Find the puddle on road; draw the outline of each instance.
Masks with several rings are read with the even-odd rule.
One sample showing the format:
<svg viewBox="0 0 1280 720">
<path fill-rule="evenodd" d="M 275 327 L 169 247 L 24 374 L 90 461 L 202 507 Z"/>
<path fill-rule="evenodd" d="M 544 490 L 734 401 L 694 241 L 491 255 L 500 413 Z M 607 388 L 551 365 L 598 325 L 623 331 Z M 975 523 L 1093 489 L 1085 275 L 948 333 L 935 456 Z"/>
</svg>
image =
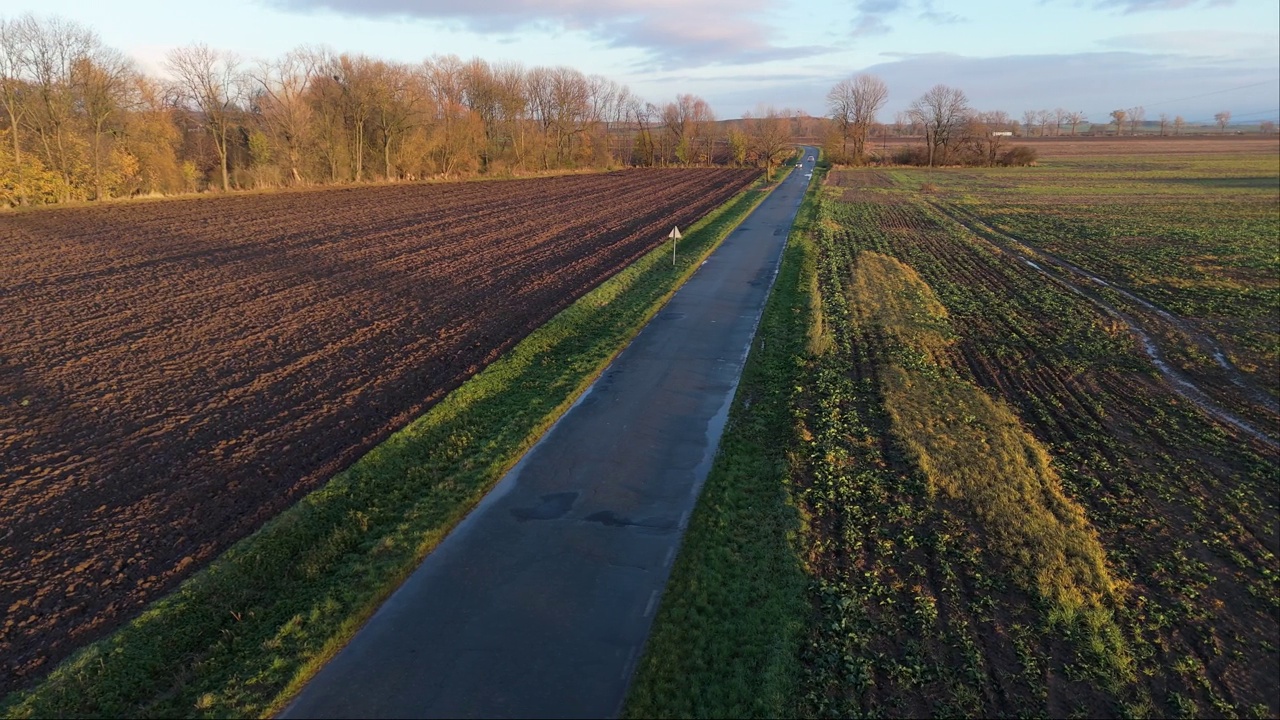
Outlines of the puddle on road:
<svg viewBox="0 0 1280 720">
<path fill-rule="evenodd" d="M 519 521 L 556 519 L 568 513 L 579 496 L 579 492 L 563 492 L 549 494 L 541 496 L 541 503 L 536 506 L 528 508 L 517 508 L 510 511 L 513 516 Z"/>
<path fill-rule="evenodd" d="M 636 527 L 644 530 L 659 531 L 667 531 L 675 528 L 675 521 L 669 518 L 659 517 L 652 517 L 635 520 L 619 516 L 612 511 L 600 511 L 583 518 L 588 522 L 597 522 L 609 527 Z"/>
</svg>

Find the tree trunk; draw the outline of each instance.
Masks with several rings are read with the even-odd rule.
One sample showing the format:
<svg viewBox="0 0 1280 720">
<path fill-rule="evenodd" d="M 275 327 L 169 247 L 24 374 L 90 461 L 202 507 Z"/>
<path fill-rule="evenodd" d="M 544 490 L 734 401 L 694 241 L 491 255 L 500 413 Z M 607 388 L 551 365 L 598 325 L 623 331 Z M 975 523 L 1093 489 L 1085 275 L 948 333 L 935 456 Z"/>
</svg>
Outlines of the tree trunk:
<svg viewBox="0 0 1280 720">
<path fill-rule="evenodd" d="M 96 120 L 94 136 L 94 163 L 95 201 L 99 201 L 103 199 L 101 163 L 101 147 L 102 125 L 106 118 L 101 118 Z"/>
<path fill-rule="evenodd" d="M 355 144 L 355 182 L 362 182 L 363 158 L 363 134 L 364 120 L 359 120 L 354 124 L 355 136 L 354 140 Z"/>
<path fill-rule="evenodd" d="M 385 179 L 389 181 L 393 180 L 390 159 L 390 154 L 391 136 L 387 135 L 384 140 L 384 171 Z"/>
<path fill-rule="evenodd" d="M 55 139 L 58 152 L 58 165 L 59 171 L 63 179 L 63 194 L 62 201 L 71 201 L 71 177 L 70 172 L 67 166 L 65 147 L 63 141 L 63 135 L 61 131 L 61 122 L 55 125 Z"/>
<path fill-rule="evenodd" d="M 298 156 L 299 154 L 297 148 L 290 142 L 289 154 L 291 174 L 293 179 L 294 185 L 301 185 L 301 178 L 298 169 L 299 160 Z"/>
<path fill-rule="evenodd" d="M 229 192 L 229 185 L 227 133 L 224 126 L 216 140 L 217 148 L 220 158 L 220 162 L 223 192 Z"/>
<path fill-rule="evenodd" d="M 18 205 L 24 207 L 27 203 L 21 157 L 21 151 L 18 133 L 19 129 L 18 122 L 16 115 L 10 107 L 8 114 L 10 119 L 10 130 L 12 137 L 17 185 L 16 190 Z"/>
</svg>

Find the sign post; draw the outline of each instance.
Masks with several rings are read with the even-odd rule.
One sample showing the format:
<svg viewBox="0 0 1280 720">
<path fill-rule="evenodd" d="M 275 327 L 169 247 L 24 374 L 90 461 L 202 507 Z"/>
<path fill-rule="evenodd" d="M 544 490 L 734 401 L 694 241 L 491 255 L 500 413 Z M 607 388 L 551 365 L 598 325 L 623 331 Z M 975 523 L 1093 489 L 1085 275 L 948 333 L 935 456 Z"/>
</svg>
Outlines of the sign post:
<svg viewBox="0 0 1280 720">
<path fill-rule="evenodd" d="M 672 247 L 673 253 L 672 257 L 673 267 L 675 267 L 676 261 L 676 241 L 682 237 L 677 225 L 675 226 L 669 234 L 668 236 L 672 241 Z"/>
</svg>

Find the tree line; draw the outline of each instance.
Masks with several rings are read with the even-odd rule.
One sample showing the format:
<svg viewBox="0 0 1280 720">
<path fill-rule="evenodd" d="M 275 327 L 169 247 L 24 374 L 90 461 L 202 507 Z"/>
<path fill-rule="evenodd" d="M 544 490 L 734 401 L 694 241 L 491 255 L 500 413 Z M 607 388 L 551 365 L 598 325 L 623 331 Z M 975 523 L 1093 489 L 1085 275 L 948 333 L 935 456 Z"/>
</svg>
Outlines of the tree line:
<svg viewBox="0 0 1280 720">
<path fill-rule="evenodd" d="M 1114 127 L 1114 135 L 1138 135 L 1147 121 L 1143 106 L 1111 111 L 1109 123 L 1091 124 L 1085 112 L 1063 110 L 1025 110 L 1020 122 L 1003 111 L 979 111 L 971 107 L 964 91 L 939 83 L 912 102 L 906 110 L 896 114 L 892 125 L 876 123 L 876 116 L 888 99 L 888 87 L 874 75 L 860 74 L 838 82 L 827 95 L 827 107 L 830 123 L 824 143 L 825 152 L 835 163 L 862 164 L 871 161 L 903 164 L 1024 165 L 1035 161 L 1035 150 L 1027 146 L 1011 146 L 1011 138 L 1074 135 L 1087 123 L 1091 134 Z M 875 154 L 869 142 L 875 129 L 883 137 L 894 135 L 923 138 L 923 145 L 896 148 L 892 158 L 885 152 Z M 1158 135 L 1182 135 L 1189 126 L 1183 117 L 1159 114 Z M 1213 116 L 1220 133 L 1225 133 L 1233 115 L 1227 110 Z M 1260 121 L 1259 132 L 1274 135 L 1277 126 L 1271 121 Z"/>
<path fill-rule="evenodd" d="M 0 207 L 151 194 L 529 173 L 618 166 L 716 163 L 763 166 L 771 173 L 796 139 L 823 140 L 828 156 L 836 162 L 863 163 L 875 156 L 869 143 L 873 130 L 923 138 L 923 142 L 877 160 L 916 164 L 1025 164 L 1035 159 L 1032 149 L 1011 145 L 1009 137 L 1075 134 L 1088 117 L 1065 109 L 1025 111 L 1021 123 L 1002 111 L 978 112 L 959 89 L 937 84 L 895 117 L 892 126 L 875 121 L 889 94 L 883 80 L 858 74 L 831 88 L 825 118 L 763 105 L 740 120 L 718 121 L 706 100 L 687 92 L 661 104 L 648 103 L 624 85 L 568 67 L 541 67 L 438 55 L 416 63 L 401 63 L 305 45 L 272 60 L 249 60 L 199 44 L 172 50 L 165 59 L 166 79 L 151 77 L 86 27 L 58 17 L 42 18 L 30 14 L 0 22 Z M 1117 134 L 1135 133 L 1146 117 L 1142 107 L 1111 112 Z M 1160 115 L 1160 132 L 1182 133 L 1184 120 Z M 1223 112 L 1215 119 L 1224 132 L 1231 114 Z"/>
<path fill-rule="evenodd" d="M 1026 146 L 1008 147 L 1008 140 L 1017 133 L 1018 123 L 1003 111 L 984 112 L 973 109 L 963 91 L 943 84 L 936 85 L 912 102 L 908 109 L 895 117 L 894 129 L 896 134 L 923 137 L 923 144 L 897 148 L 892 158 L 873 155 L 869 145 L 871 129 L 877 126 L 876 117 L 888 98 L 888 87 L 879 77 L 863 74 L 841 81 L 828 92 L 827 107 L 832 124 L 824 145 L 826 155 L 836 163 L 862 164 L 872 160 L 930 166 L 948 164 L 983 165 L 1025 165 L 1035 160 L 1035 152 Z M 887 126 L 879 126 L 882 134 L 888 131 Z"/>
<path fill-rule="evenodd" d="M 649 103 L 617 82 L 568 67 L 543 67 L 437 55 L 413 65 L 307 45 L 274 59 L 250 61 L 198 43 L 167 54 L 165 80 L 146 75 L 120 51 L 105 45 L 93 31 L 72 21 L 28 15 L 0 22 L 0 206 L 103 199 L 129 195 L 524 173 L 631 165 L 726 163 L 772 166 L 788 151 L 791 112 L 767 107 L 726 129 L 703 98 L 688 93 L 662 104 Z"/>
</svg>

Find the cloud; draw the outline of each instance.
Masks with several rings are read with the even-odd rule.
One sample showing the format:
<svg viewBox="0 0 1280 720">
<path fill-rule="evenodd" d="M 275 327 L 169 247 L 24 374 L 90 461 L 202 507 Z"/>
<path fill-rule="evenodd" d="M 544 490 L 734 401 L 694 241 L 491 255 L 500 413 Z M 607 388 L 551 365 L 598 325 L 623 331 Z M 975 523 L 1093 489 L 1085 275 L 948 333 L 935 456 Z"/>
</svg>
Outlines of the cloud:
<svg viewBox="0 0 1280 720">
<path fill-rule="evenodd" d="M 864 14 L 856 18 L 852 36 L 856 38 L 877 35 L 888 34 L 892 29 L 881 16 L 875 15 Z"/>
<path fill-rule="evenodd" d="M 966 21 L 963 17 L 954 13 L 944 12 L 937 9 L 934 0 L 862 0 L 856 5 L 857 13 L 854 18 L 851 34 L 854 38 L 887 34 L 893 29 L 889 22 L 890 16 L 904 15 L 913 11 L 917 19 L 936 24 L 952 24 Z"/>
<path fill-rule="evenodd" d="M 936 24 L 954 24 L 965 22 L 965 18 L 954 13 L 944 12 L 940 11 L 935 8 L 934 0 L 922 0 L 919 16 L 920 18 Z"/>
<path fill-rule="evenodd" d="M 659 68 L 692 67 L 715 64 L 738 65 L 811 56 L 828 52 L 829 48 L 818 46 L 781 47 L 770 42 L 770 28 L 757 17 L 772 6 L 776 0 L 266 0 L 275 7 L 290 11 L 327 10 L 348 15 L 381 18 L 404 18 L 448 22 L 477 33 L 514 33 L 532 30 L 552 33 L 562 31 L 581 32 L 602 42 L 608 47 L 641 50 L 646 54 L 646 66 Z"/>
<path fill-rule="evenodd" d="M 965 90 L 973 107 L 982 110 L 1004 110 L 1015 116 L 1028 109 L 1050 109 L 1058 107 L 1084 111 L 1094 120 L 1104 120 L 1110 109 L 1143 105 L 1152 119 L 1162 112 L 1184 115 L 1189 120 L 1207 117 L 1226 107 L 1238 113 L 1276 113 L 1280 107 L 1280 87 L 1277 68 L 1261 59 L 1252 65 L 1236 64 L 1226 69 L 1219 63 L 1175 55 L 1116 51 L 1054 55 L 1032 55 L 979 58 L 943 53 L 900 55 L 893 60 L 866 68 L 862 71 L 879 76 L 890 88 L 889 106 L 901 109 L 933 85 L 941 83 Z"/>
<path fill-rule="evenodd" d="M 1188 31 L 1160 31 L 1113 36 L 1099 41 L 1100 46 L 1117 49 L 1159 53 L 1170 53 L 1203 58 L 1214 58 L 1226 61 L 1234 60 L 1251 62 L 1280 56 L 1280 34 L 1273 33 L 1207 30 Z"/>
<path fill-rule="evenodd" d="M 1128 14 L 1139 12 L 1177 10 L 1192 7 L 1198 5 L 1204 5 L 1212 7 L 1229 5 L 1233 4 L 1233 0 L 1206 0 L 1202 2 L 1198 0 L 1101 0 L 1094 5 L 1098 8 L 1113 8 L 1120 9 L 1123 13 Z"/>
</svg>

